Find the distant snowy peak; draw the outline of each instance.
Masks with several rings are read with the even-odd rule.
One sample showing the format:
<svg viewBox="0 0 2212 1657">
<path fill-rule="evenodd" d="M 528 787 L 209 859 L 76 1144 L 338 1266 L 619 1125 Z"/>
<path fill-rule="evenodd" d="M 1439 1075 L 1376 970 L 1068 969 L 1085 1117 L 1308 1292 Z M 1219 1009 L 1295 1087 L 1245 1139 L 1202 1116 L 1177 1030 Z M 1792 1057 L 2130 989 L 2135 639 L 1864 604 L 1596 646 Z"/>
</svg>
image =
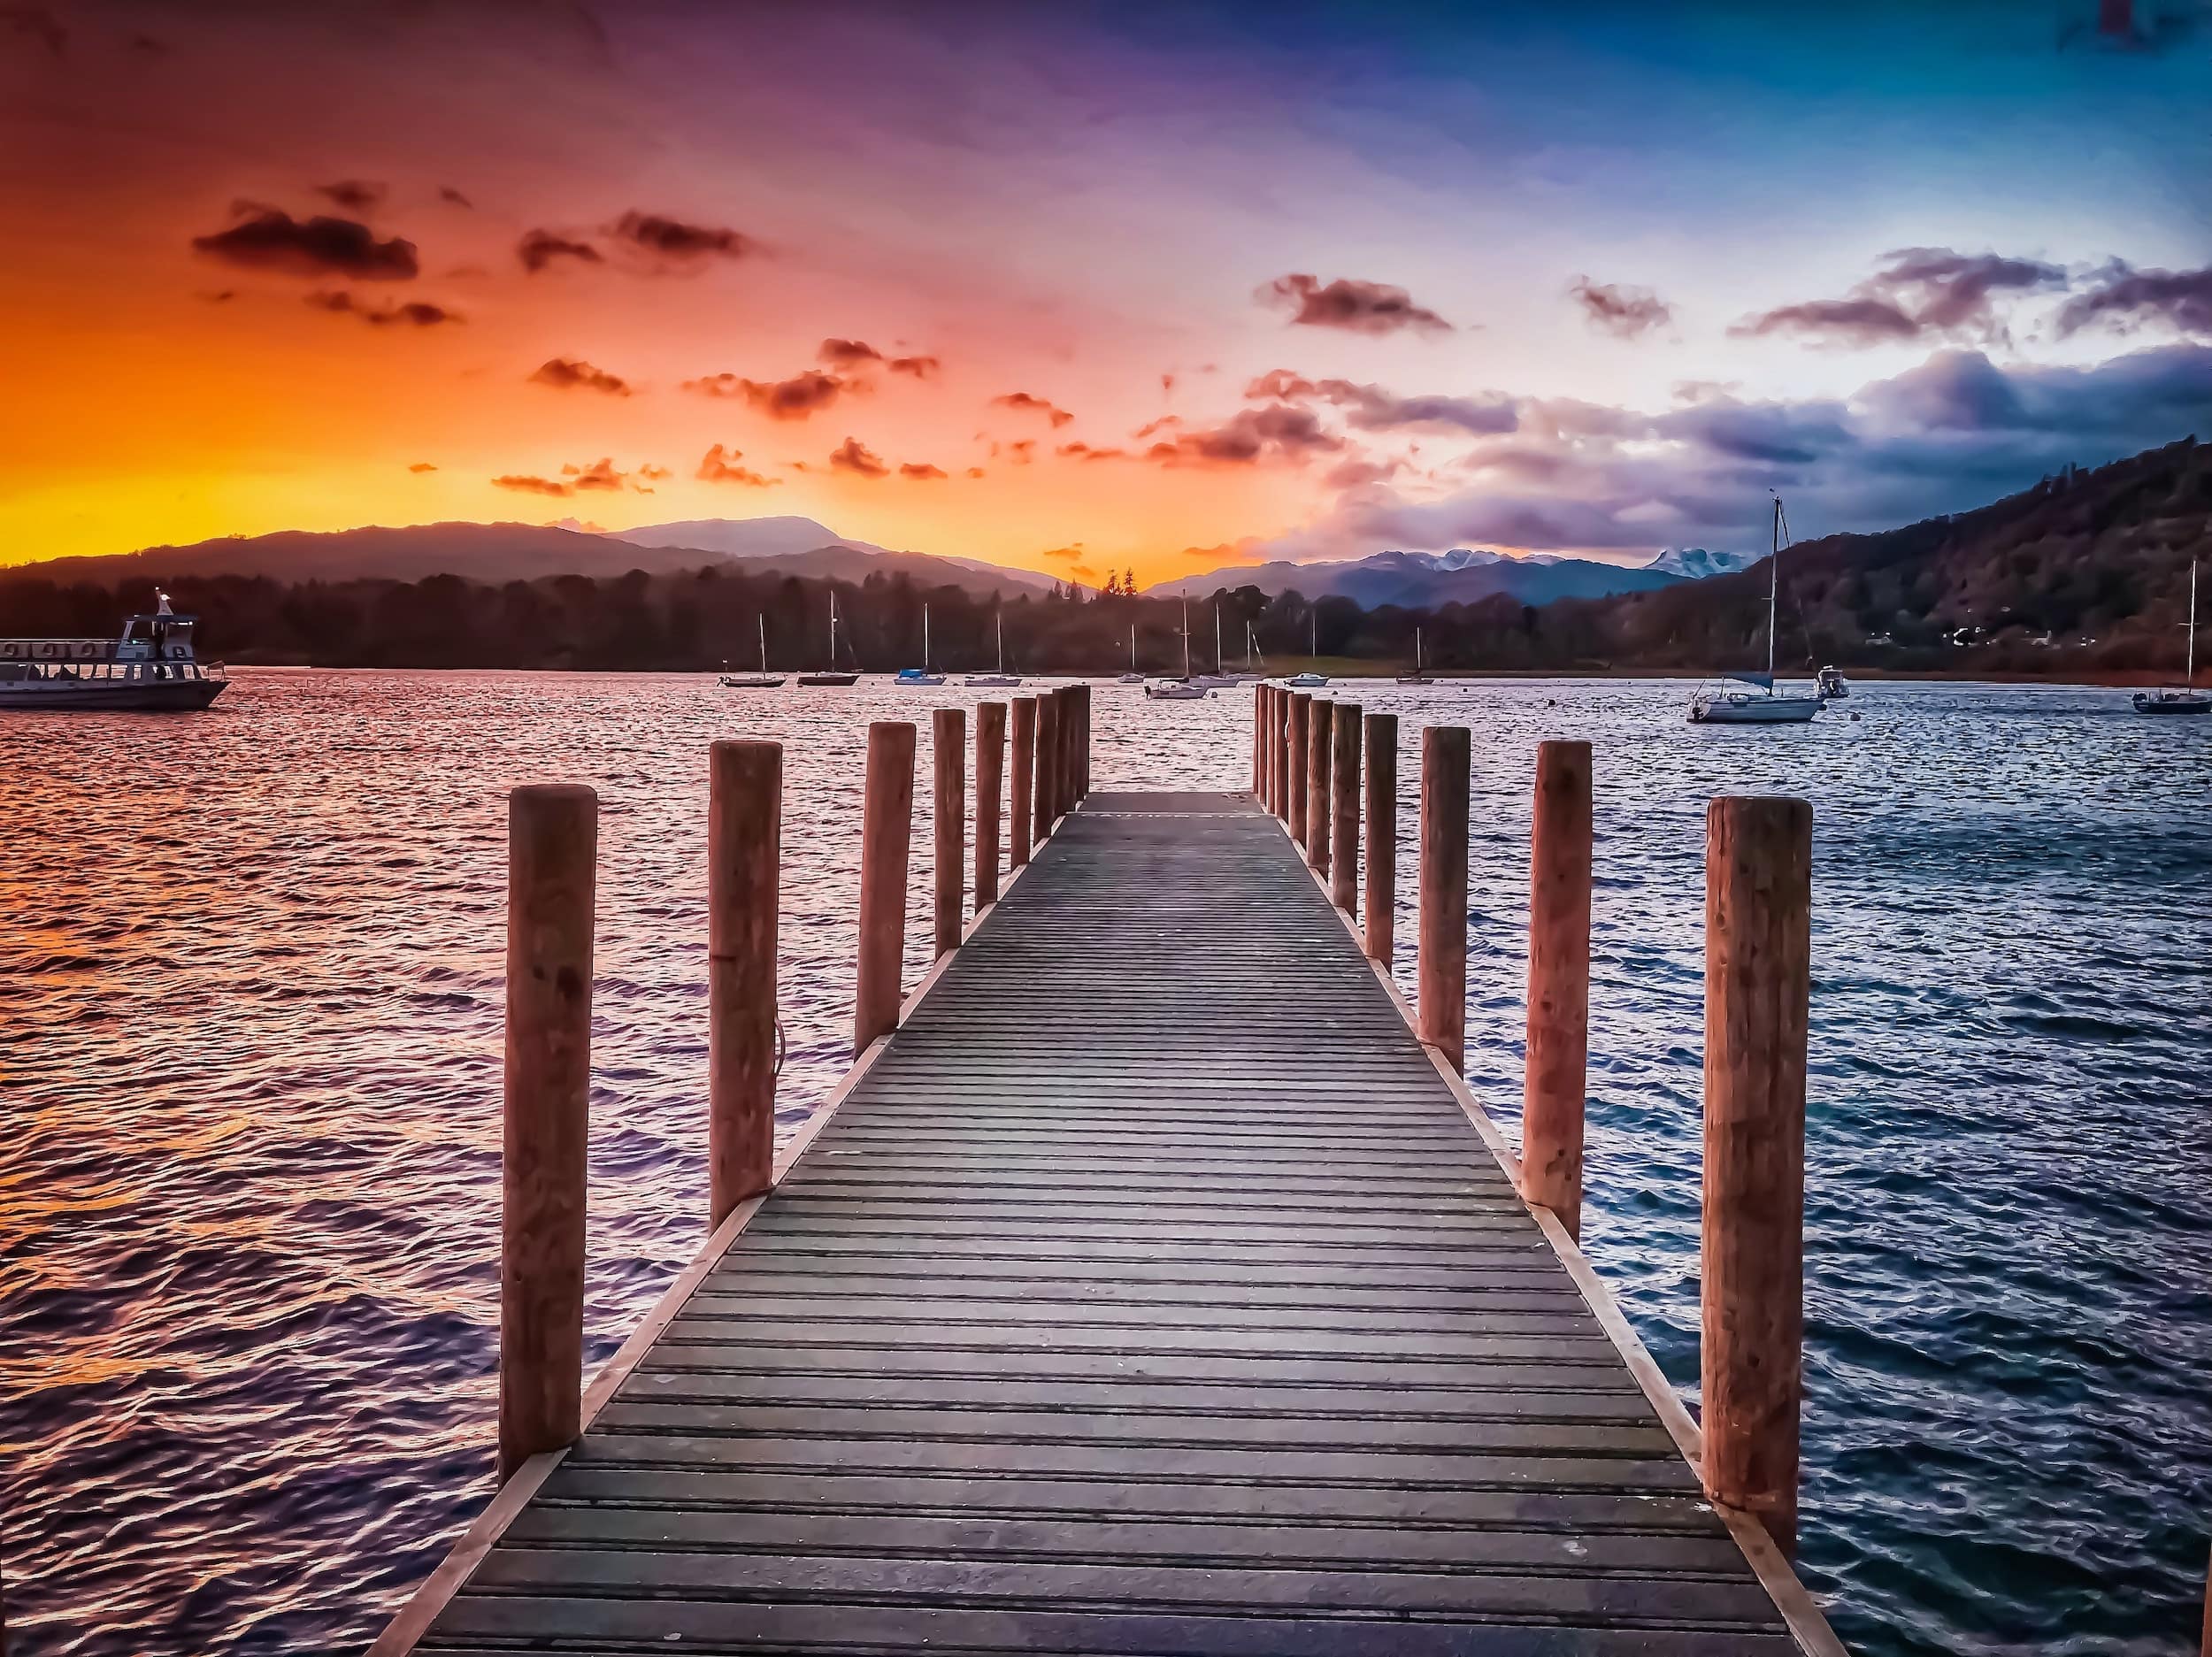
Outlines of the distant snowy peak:
<svg viewBox="0 0 2212 1657">
<path fill-rule="evenodd" d="M 1650 571 L 1689 579 L 1700 579 L 1750 567 L 1761 559 L 1762 554 L 1718 552 L 1701 548 L 1668 548 L 1644 567 Z"/>
</svg>

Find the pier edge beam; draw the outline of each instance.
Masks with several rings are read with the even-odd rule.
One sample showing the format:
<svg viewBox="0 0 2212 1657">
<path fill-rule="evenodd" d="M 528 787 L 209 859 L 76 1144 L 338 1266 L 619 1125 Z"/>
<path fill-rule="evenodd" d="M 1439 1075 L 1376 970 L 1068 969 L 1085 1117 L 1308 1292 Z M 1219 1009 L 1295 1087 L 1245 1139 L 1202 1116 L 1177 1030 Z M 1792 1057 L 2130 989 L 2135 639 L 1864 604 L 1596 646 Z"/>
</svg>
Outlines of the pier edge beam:
<svg viewBox="0 0 2212 1657">
<path fill-rule="evenodd" d="M 1585 1146 L 1593 844 L 1591 744 L 1584 741 L 1547 740 L 1539 744 L 1532 818 L 1522 1163 L 1524 1199 L 1552 1211 L 1578 1242 Z"/>
<path fill-rule="evenodd" d="M 1471 785 L 1471 733 L 1467 727 L 1428 726 L 1423 732 L 1419 830 L 1418 926 L 1417 964 L 1417 1008 L 1419 1039 L 1439 1050 L 1455 1071 L 1464 1070 L 1464 1053 L 1469 806 Z"/>
<path fill-rule="evenodd" d="M 1010 698 L 1011 755 L 1009 779 L 1010 844 L 1009 868 L 1018 868 L 1029 863 L 1034 835 L 1033 818 L 1033 793 L 1037 720 L 1037 699 L 1033 696 Z"/>
<path fill-rule="evenodd" d="M 966 853 L 965 838 L 966 799 L 965 772 L 966 719 L 964 709 L 941 707 L 932 713 L 933 777 L 933 953 L 940 956 L 958 947 L 963 927 Z"/>
<path fill-rule="evenodd" d="M 1325 878 L 1330 872 L 1331 788 L 1330 782 L 1333 703 L 1317 698 L 1309 708 L 1308 752 L 1305 848 L 1309 867 Z"/>
<path fill-rule="evenodd" d="M 710 744 L 709 838 L 709 1228 L 717 1229 L 738 1204 L 771 1188 L 773 1161 L 782 748 L 776 742 L 724 739 Z"/>
<path fill-rule="evenodd" d="M 497 1471 L 503 1482 L 529 1457 L 572 1444 L 580 1432 L 586 1196 L 597 814 L 597 794 L 587 786 L 551 785 L 517 787 L 510 794 L 510 878 L 506 980 Z"/>
<path fill-rule="evenodd" d="M 1004 702 L 983 701 L 977 704 L 976 749 L 976 815 L 973 875 L 973 903 L 978 914 L 997 900 L 1008 707 Z"/>
<path fill-rule="evenodd" d="M 1357 703 L 1338 703 L 1333 715 L 1332 799 L 1333 819 L 1330 836 L 1331 895 L 1334 906 L 1348 916 L 1356 914 L 1360 853 L 1361 763 L 1363 710 Z"/>
<path fill-rule="evenodd" d="M 903 931 L 910 849 L 917 731 L 912 723 L 881 721 L 869 725 L 864 780 L 853 1055 L 856 1057 L 895 1028 L 900 1007 Z"/>
<path fill-rule="evenodd" d="M 1387 968 L 1394 957 L 1398 717 L 1394 714 L 1369 714 L 1364 717 L 1365 808 L 1366 811 L 1363 950 L 1368 958 Z"/>
<path fill-rule="evenodd" d="M 1795 1550 L 1801 1408 L 1803 1159 L 1809 981 L 1809 878 L 1812 813 L 1809 802 L 1792 798 L 1718 797 L 1709 804 L 1701 1287 L 1702 1483 L 1710 1500 L 1755 1516 L 1786 1556 Z"/>
</svg>

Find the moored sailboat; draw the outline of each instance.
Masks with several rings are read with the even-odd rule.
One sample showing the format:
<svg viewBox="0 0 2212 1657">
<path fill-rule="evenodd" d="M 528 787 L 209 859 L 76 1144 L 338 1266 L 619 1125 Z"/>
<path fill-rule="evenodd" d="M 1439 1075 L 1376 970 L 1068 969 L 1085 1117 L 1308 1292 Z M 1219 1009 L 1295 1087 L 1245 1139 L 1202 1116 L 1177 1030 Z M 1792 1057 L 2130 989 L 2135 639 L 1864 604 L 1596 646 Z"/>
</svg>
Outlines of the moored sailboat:
<svg viewBox="0 0 2212 1657">
<path fill-rule="evenodd" d="M 1414 665 L 1410 672 L 1397 676 L 1397 684 L 1411 686 L 1426 686 L 1433 683 L 1433 678 L 1424 671 L 1422 664 L 1421 642 L 1421 628 L 1416 627 Z"/>
<path fill-rule="evenodd" d="M 856 669 L 849 671 L 840 670 L 835 665 L 838 623 L 834 590 L 829 595 L 829 654 L 824 670 L 797 674 L 796 684 L 803 687 L 848 687 L 856 683 L 860 676 Z"/>
<path fill-rule="evenodd" d="M 1187 599 L 1183 604 L 1181 633 L 1184 651 L 1184 672 L 1180 678 L 1164 677 L 1145 683 L 1145 694 L 1148 698 L 1167 700 L 1188 700 L 1203 699 L 1210 694 L 1210 687 L 1193 675 L 1191 666 Z"/>
<path fill-rule="evenodd" d="M 1782 502 L 1778 495 L 1773 502 L 1769 616 L 1767 625 L 1768 659 L 1766 671 L 1740 671 L 1722 673 L 1724 679 L 1753 687 L 1753 691 L 1703 691 L 1693 702 L 1687 717 L 1694 723 L 1755 725 L 1809 723 L 1826 704 L 1822 694 L 1786 694 L 1776 691 L 1775 671 L 1779 556 L 1783 545 L 1784 518 Z"/>
<path fill-rule="evenodd" d="M 946 675 L 932 671 L 930 664 L 930 614 L 928 605 L 923 605 L 923 662 L 919 668 L 911 667 L 901 669 L 895 676 L 895 684 L 909 687 L 937 687 L 946 684 Z"/>
<path fill-rule="evenodd" d="M 1123 685 L 1141 685 L 1144 683 L 1144 676 L 1137 666 L 1137 626 L 1133 623 L 1130 631 L 1130 670 L 1118 676 L 1117 682 Z"/>
<path fill-rule="evenodd" d="M 970 675 L 964 682 L 968 687 L 1018 687 L 1024 682 L 1019 676 L 1008 674 L 1005 669 L 1002 610 L 995 610 L 997 666 L 992 673 Z"/>
<path fill-rule="evenodd" d="M 759 671 L 752 674 L 723 673 L 720 677 L 720 685 L 731 688 L 780 688 L 785 682 L 785 675 L 771 675 L 767 670 L 764 633 L 764 615 L 757 617 L 759 642 Z"/>
<path fill-rule="evenodd" d="M 1288 676 L 1283 682 L 1291 688 L 1306 689 L 1324 687 L 1329 684 L 1328 677 L 1310 668 Z M 1317 611 L 1310 612 L 1310 658 L 1317 660 Z"/>
<path fill-rule="evenodd" d="M 2131 700 L 2137 712 L 2156 715 L 2202 715 L 2212 711 L 2212 693 L 2198 691 L 2193 687 L 2193 665 L 2197 600 L 2197 561 L 2193 557 L 2191 567 L 2190 598 L 2187 620 L 2185 674 L 2180 688 L 2135 694 Z"/>
</svg>

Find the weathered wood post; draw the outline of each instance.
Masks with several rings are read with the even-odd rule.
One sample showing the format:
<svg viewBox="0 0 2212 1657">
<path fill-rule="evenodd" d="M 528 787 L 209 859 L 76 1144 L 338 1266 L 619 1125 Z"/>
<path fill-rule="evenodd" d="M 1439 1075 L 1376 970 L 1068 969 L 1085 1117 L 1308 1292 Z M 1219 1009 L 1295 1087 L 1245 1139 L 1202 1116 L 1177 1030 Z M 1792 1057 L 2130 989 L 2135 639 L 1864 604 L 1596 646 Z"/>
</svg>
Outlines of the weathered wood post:
<svg viewBox="0 0 2212 1657">
<path fill-rule="evenodd" d="M 1394 911 L 1396 873 L 1397 716 L 1376 713 L 1364 717 L 1366 840 L 1364 951 L 1369 959 L 1388 967 L 1394 955 Z"/>
<path fill-rule="evenodd" d="M 965 713 L 958 708 L 933 710 L 933 812 L 934 951 L 940 956 L 957 947 L 961 938 L 965 866 Z"/>
<path fill-rule="evenodd" d="M 1064 704 L 1056 690 L 1041 694 L 1037 699 L 1037 734 L 1034 778 L 1033 831 L 1038 842 L 1049 837 L 1060 814 L 1057 793 L 1060 778 L 1060 714 Z"/>
<path fill-rule="evenodd" d="M 977 793 L 976 829 L 973 881 L 975 910 L 979 914 L 996 899 L 998 891 L 1001 820 L 1008 707 L 1003 702 L 983 701 L 978 703 L 976 744 Z"/>
<path fill-rule="evenodd" d="M 1701 1254 L 1703 1484 L 1710 1500 L 1754 1515 L 1786 1554 L 1795 1545 L 1801 1385 L 1803 1157 L 1809 983 L 1809 875 L 1812 809 L 1805 800 L 1723 796 L 1709 805 L 1703 1217 Z"/>
<path fill-rule="evenodd" d="M 1310 709 L 1305 843 L 1310 867 L 1325 877 L 1330 871 L 1330 836 L 1332 802 L 1331 772 L 1333 704 L 1317 699 Z"/>
<path fill-rule="evenodd" d="M 1037 725 L 1037 702 L 1035 697 L 1018 697 L 1011 700 L 1012 753 L 1009 780 L 1010 832 L 1009 868 L 1023 867 L 1030 859 L 1033 839 L 1033 789 Z"/>
<path fill-rule="evenodd" d="M 533 1455 L 560 1449 L 580 1432 L 585 1233 L 597 797 L 588 786 L 555 785 L 517 787 L 510 794 L 510 877 L 506 979 L 498 1439 L 498 1471 L 503 1481 Z"/>
<path fill-rule="evenodd" d="M 1059 721 L 1060 778 L 1055 805 L 1063 816 L 1073 811 L 1080 801 L 1079 780 L 1081 735 L 1080 694 L 1079 687 L 1064 687 L 1058 693 L 1062 703 Z"/>
<path fill-rule="evenodd" d="M 1274 687 L 1262 684 L 1258 688 L 1261 702 L 1260 725 L 1262 793 L 1261 801 L 1264 809 L 1279 815 L 1278 790 L 1278 761 L 1279 751 L 1280 692 Z"/>
<path fill-rule="evenodd" d="M 1419 830 L 1420 846 L 1417 997 L 1420 1039 L 1438 1049 L 1456 1070 L 1463 1069 L 1469 804 L 1471 783 L 1471 734 L 1466 727 L 1431 726 L 1424 730 Z"/>
<path fill-rule="evenodd" d="M 780 887 L 781 746 L 773 742 L 730 740 L 710 744 L 709 832 L 710 1231 L 716 1230 L 738 1205 L 771 1189 L 773 1152 Z"/>
<path fill-rule="evenodd" d="M 1286 744 L 1288 769 L 1287 825 L 1294 841 L 1302 847 L 1306 843 L 1308 733 L 1312 699 L 1307 693 L 1299 692 L 1292 694 Z"/>
<path fill-rule="evenodd" d="M 1539 744 L 1532 830 L 1525 1058 L 1522 1195 L 1526 1201 L 1551 1210 L 1578 1241 L 1584 1147 L 1592 879 L 1593 828 L 1591 747 L 1587 742 L 1549 740 Z"/>
<path fill-rule="evenodd" d="M 1077 800 L 1079 803 L 1089 794 L 1092 786 L 1093 705 L 1092 686 L 1085 684 L 1076 687 L 1079 732 Z"/>
<path fill-rule="evenodd" d="M 1333 903 L 1348 916 L 1356 913 L 1358 894 L 1361 786 L 1362 710 L 1357 704 L 1339 703 L 1333 717 L 1331 861 L 1331 889 Z"/>
<path fill-rule="evenodd" d="M 903 929 L 910 848 L 916 740 L 916 725 L 903 722 L 873 722 L 869 725 L 865 770 L 854 1045 L 855 1057 L 895 1028 L 901 1000 Z"/>
</svg>

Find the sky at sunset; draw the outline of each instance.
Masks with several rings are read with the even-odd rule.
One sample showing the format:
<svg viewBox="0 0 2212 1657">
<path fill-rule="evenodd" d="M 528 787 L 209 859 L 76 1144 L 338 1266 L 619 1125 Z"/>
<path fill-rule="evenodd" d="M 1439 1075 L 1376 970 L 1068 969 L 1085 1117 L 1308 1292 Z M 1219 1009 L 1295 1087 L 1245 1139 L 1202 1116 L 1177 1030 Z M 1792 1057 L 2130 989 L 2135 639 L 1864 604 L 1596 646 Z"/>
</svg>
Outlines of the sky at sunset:
<svg viewBox="0 0 2212 1657">
<path fill-rule="evenodd" d="M 803 514 L 875 543 L 1080 575 L 1133 566 L 1148 581 L 1239 559 L 1473 546 L 1641 560 L 1666 546 L 1755 546 L 1772 487 L 1803 535 L 1977 505 L 2070 461 L 2090 464 L 2212 426 L 2212 19 L 2188 4 L 2084 4 L 1550 6 L 1382 10 L 1274 4 L 1046 6 L 97 4 L 0 2 L 0 563 L 278 530 L 471 519 L 630 525 L 697 518 Z"/>
</svg>

